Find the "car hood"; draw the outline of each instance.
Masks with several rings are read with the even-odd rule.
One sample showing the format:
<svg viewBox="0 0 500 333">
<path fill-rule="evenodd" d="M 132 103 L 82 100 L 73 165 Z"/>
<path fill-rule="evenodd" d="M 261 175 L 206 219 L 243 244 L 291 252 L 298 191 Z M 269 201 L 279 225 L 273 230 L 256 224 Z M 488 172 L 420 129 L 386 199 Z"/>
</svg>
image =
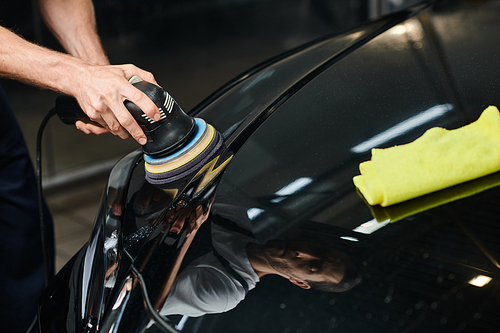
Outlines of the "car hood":
<svg viewBox="0 0 500 333">
<path fill-rule="evenodd" d="M 223 174 L 215 178 L 198 198 L 190 197 L 189 188 L 177 200 L 145 181 L 142 153 L 136 150 L 120 161 L 112 170 L 91 240 L 58 275 L 41 304 L 42 330 L 128 332 L 158 331 L 209 332 L 266 332 L 383 331 L 390 330 L 419 332 L 424 331 L 493 330 L 499 302 L 498 271 L 498 187 L 461 200 L 450 199 L 432 209 L 415 203 L 397 212 L 383 212 L 385 219 L 366 203 L 351 182 L 360 163 L 370 159 L 370 150 L 412 142 L 432 126 L 456 128 L 474 121 L 488 104 L 500 104 L 498 45 L 495 41 L 500 30 L 496 14 L 500 11 L 499 2 L 483 2 L 474 6 L 465 5 L 428 7 L 424 4 L 334 36 L 326 37 L 262 64 L 237 78 L 193 110 L 193 115 L 203 118 L 221 132 L 233 159 Z M 316 258 L 331 279 L 337 279 L 336 265 L 344 267 L 345 287 L 331 291 L 301 278 L 304 269 L 294 265 L 293 274 L 282 265 L 278 274 L 263 274 L 257 260 L 264 258 L 289 258 L 300 255 Z M 197 228 L 194 238 L 188 221 L 199 205 L 208 217 Z M 475 287 L 468 282 L 479 275 L 494 278 L 486 287 Z M 492 175 L 485 183 L 494 184 L 499 175 Z M 317 270 L 317 263 L 308 262 L 308 270 Z"/>
</svg>

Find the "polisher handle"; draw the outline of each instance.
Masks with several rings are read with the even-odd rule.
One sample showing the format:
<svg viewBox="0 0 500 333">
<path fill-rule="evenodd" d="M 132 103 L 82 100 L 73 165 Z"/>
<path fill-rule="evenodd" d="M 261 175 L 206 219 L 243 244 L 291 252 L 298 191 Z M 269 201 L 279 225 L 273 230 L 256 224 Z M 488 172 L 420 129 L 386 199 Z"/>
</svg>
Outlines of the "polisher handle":
<svg viewBox="0 0 500 333">
<path fill-rule="evenodd" d="M 66 95 L 61 95 L 56 98 L 55 108 L 57 114 L 62 122 L 69 125 L 74 125 L 79 119 L 85 123 L 91 123 L 97 126 L 103 127 L 99 123 L 92 121 L 84 112 L 79 105 L 76 99 L 70 96 Z"/>
<path fill-rule="evenodd" d="M 56 98 L 55 108 L 58 115 L 62 122 L 69 125 L 73 125 L 79 120 L 85 123 L 90 123 L 102 127 L 99 123 L 92 121 L 82 109 L 74 97 L 66 95 L 61 95 Z M 135 76 L 133 81 L 131 82 L 134 86 L 146 94 L 160 109 L 160 112 L 167 93 L 159 86 L 143 81 Z M 124 104 L 142 128 L 148 132 L 155 129 L 158 124 L 152 126 L 147 123 L 152 121 L 134 104 L 126 100 Z M 165 117 L 164 112 L 161 116 Z"/>
</svg>

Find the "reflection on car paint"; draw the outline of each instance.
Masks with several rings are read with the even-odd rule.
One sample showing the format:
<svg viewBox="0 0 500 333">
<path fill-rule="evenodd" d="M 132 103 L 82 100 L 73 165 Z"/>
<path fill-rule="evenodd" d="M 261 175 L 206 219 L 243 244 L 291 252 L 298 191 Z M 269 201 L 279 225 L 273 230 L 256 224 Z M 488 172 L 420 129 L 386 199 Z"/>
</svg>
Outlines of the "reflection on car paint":
<svg viewBox="0 0 500 333">
<path fill-rule="evenodd" d="M 251 231 L 251 222 L 248 218 L 245 209 L 229 199 L 217 197 L 213 206 L 214 212 L 209 219 L 211 223 L 211 251 L 188 264 L 175 280 L 173 291 L 168 297 L 160 313 L 164 315 L 178 314 L 197 317 L 210 313 L 217 313 L 229 311 L 245 298 L 246 294 L 256 287 L 261 278 L 266 275 L 278 275 L 304 289 L 314 288 L 325 291 L 339 292 L 351 289 L 360 281 L 357 266 L 347 254 L 308 242 L 303 242 L 280 240 L 272 240 L 262 244 L 257 241 Z"/>
</svg>

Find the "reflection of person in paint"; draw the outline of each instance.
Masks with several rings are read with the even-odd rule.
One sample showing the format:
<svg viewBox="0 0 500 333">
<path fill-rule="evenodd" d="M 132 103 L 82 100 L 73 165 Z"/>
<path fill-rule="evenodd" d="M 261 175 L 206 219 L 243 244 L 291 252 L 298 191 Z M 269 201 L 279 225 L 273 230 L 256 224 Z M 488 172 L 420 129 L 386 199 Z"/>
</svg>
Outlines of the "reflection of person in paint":
<svg viewBox="0 0 500 333">
<path fill-rule="evenodd" d="M 246 249 L 250 263 L 259 277 L 271 274 L 282 276 L 298 286 L 305 289 L 315 288 L 325 291 L 338 292 L 345 291 L 351 288 L 357 283 L 358 275 L 349 256 L 342 252 L 329 248 L 306 242 L 273 240 L 263 245 L 255 243 L 248 243 Z"/>
<path fill-rule="evenodd" d="M 237 222 L 239 226 L 248 228 L 239 232 L 216 221 L 217 215 L 212 215 L 212 245 L 213 251 L 200 257 L 189 264 L 177 277 L 160 311 L 163 316 L 177 314 L 195 317 L 206 314 L 226 312 L 232 309 L 245 298 L 246 292 L 254 288 L 262 276 L 269 275 L 279 275 L 300 287 L 306 289 L 315 289 L 331 292 L 340 292 L 352 289 L 359 281 L 359 273 L 349 256 L 337 250 L 306 242 L 279 240 L 273 240 L 260 245 L 248 230 L 250 223 L 243 208 L 218 202 L 213 203 L 215 214 L 227 215 L 223 217 Z"/>
</svg>

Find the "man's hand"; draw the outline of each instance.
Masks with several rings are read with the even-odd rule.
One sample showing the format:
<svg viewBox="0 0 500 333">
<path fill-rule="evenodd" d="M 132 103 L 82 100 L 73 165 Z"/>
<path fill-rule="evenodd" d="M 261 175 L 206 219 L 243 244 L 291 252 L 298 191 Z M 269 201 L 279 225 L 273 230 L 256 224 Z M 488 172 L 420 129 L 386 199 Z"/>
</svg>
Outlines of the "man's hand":
<svg viewBox="0 0 500 333">
<path fill-rule="evenodd" d="M 72 94 L 78 101 L 84 112 L 88 115 L 90 119 L 100 124 L 103 128 L 90 124 L 86 124 L 80 121 L 76 123 L 77 128 L 87 134 L 93 133 L 99 135 L 108 131 L 124 139 L 131 136 L 143 146 L 146 142 L 146 137 L 141 128 L 123 104 L 126 99 L 136 104 L 150 119 L 160 120 L 160 114 L 158 108 L 145 94 L 130 84 L 128 80 L 133 76 L 137 76 L 145 81 L 156 83 L 153 75 L 132 65 L 105 66 L 91 65 L 88 70 L 88 74 L 77 78 Z"/>
<path fill-rule="evenodd" d="M 127 99 L 139 106 L 151 119 L 155 119 L 156 113 L 159 117 L 158 108 L 141 92 L 127 82 L 134 74 L 147 82 L 156 83 L 152 74 L 131 65 L 119 66 L 108 66 L 109 62 L 97 33 L 93 4 L 91 0 L 75 0 L 71 1 L 59 0 L 38 0 L 41 13 L 45 23 L 67 52 L 73 56 L 94 65 L 87 69 L 74 71 L 60 71 L 59 75 L 70 75 L 78 89 L 74 91 L 71 86 L 54 87 L 60 91 L 67 94 L 69 89 L 89 118 L 99 123 L 102 127 L 84 123 L 80 121 L 76 123 L 77 128 L 87 134 L 93 133 L 98 135 L 110 132 L 123 138 L 131 136 L 141 144 L 146 144 L 146 138 L 139 126 L 123 105 L 123 101 Z M 64 65 L 65 61 L 57 62 Z M 37 57 L 38 62 L 42 57 Z"/>
</svg>

